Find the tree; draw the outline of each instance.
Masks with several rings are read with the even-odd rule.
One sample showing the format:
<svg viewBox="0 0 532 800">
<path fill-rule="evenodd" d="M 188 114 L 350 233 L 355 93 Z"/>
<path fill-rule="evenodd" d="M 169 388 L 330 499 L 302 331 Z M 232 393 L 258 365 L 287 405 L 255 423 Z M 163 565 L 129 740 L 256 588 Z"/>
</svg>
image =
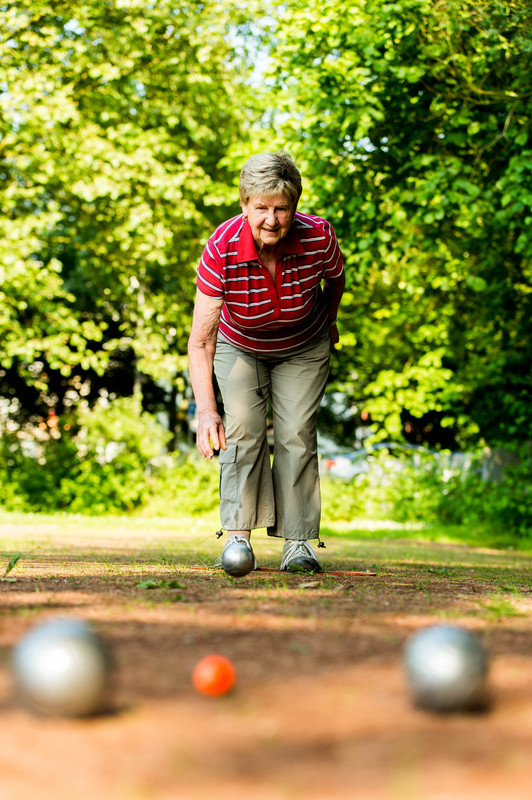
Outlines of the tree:
<svg viewBox="0 0 532 800">
<path fill-rule="evenodd" d="M 336 0 L 309 0 L 305 4 L 289 2 L 277 7 L 277 24 L 271 50 L 272 66 L 268 88 L 278 88 L 284 144 L 296 155 L 311 186 L 303 202 L 331 218 L 346 256 L 348 287 L 341 313 L 343 332 L 337 360 L 337 380 L 354 405 L 394 436 L 406 435 L 405 419 L 414 437 L 442 441 L 445 427 L 454 433 L 446 441 L 507 443 L 532 437 L 530 346 L 532 328 L 531 254 L 532 158 L 531 127 L 532 9 L 526 0 L 400 0 L 361 0 L 347 8 Z"/>
<path fill-rule="evenodd" d="M 83 3 L 26 1 L 0 4 L 2 67 L 0 77 L 0 200 L 2 207 L 0 250 L 0 394 L 23 397 L 31 412 L 78 403 L 111 383 L 113 370 L 125 381 L 121 392 L 140 391 L 144 380 L 182 387 L 187 335 L 194 292 L 194 266 L 211 227 L 235 200 L 230 194 L 232 175 L 222 160 L 242 134 L 245 121 L 243 86 L 249 67 L 238 55 L 234 35 L 243 14 L 230 3 L 162 0 L 154 5 L 138 0 L 89 0 Z"/>
</svg>

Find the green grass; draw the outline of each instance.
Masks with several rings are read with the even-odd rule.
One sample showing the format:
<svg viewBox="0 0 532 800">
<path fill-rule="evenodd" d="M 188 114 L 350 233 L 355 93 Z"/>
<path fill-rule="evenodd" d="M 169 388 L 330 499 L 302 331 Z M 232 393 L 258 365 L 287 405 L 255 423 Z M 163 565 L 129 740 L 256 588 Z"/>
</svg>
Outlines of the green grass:
<svg viewBox="0 0 532 800">
<path fill-rule="evenodd" d="M 342 522 L 323 522 L 321 530 L 322 537 L 347 538 L 354 538 L 364 540 L 373 540 L 377 539 L 386 541 L 403 540 L 413 540 L 419 542 L 428 542 L 444 544 L 458 544 L 476 547 L 483 547 L 507 550 L 518 550 L 522 552 L 532 552 L 532 540 L 524 538 L 519 538 L 502 530 L 498 531 L 493 531 L 478 527 L 456 526 L 437 524 L 385 522 L 381 521 L 355 520 Z"/>
<path fill-rule="evenodd" d="M 184 515 L 180 517 L 105 516 L 96 518 L 65 514 L 44 515 L 0 512 L 0 575 L 8 568 L 11 559 L 18 553 L 23 553 L 9 575 L 16 575 L 24 563 L 24 554 L 30 552 L 34 555 L 72 552 L 77 562 L 85 560 L 91 563 L 97 558 L 113 578 L 119 577 L 125 554 L 146 568 L 149 563 L 155 570 L 180 564 L 211 566 L 222 545 L 214 534 L 219 525 L 217 511 L 199 515 Z M 532 567 L 532 543 L 501 535 L 482 536 L 482 532 L 458 527 L 361 521 L 323 523 L 321 537 L 327 547 L 317 552 L 329 569 L 375 570 L 379 573 L 415 568 L 417 584 L 425 580 L 430 584 L 436 577 L 453 581 L 474 575 L 493 582 L 495 591 L 519 591 L 522 572 L 528 573 Z M 278 567 L 281 542 L 266 536 L 265 530 L 253 533 L 254 548 L 261 564 Z"/>
</svg>

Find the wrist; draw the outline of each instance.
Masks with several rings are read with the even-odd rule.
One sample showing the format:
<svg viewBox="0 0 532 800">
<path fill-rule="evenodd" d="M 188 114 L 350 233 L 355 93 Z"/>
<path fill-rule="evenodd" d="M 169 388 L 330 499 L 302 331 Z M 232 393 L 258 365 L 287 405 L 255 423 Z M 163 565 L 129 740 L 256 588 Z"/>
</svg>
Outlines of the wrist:
<svg viewBox="0 0 532 800">
<path fill-rule="evenodd" d="M 211 414 L 218 414 L 218 412 L 216 408 L 205 408 L 203 409 L 198 409 L 197 412 L 197 416 L 200 417 Z"/>
</svg>

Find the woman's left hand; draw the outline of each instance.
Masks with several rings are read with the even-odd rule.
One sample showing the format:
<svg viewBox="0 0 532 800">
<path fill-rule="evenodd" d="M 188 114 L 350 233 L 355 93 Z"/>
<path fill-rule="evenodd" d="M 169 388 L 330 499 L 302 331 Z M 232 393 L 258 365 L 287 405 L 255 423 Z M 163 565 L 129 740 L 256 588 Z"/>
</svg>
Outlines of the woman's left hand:
<svg viewBox="0 0 532 800">
<path fill-rule="evenodd" d="M 339 334 L 336 321 L 329 326 L 329 333 L 331 351 L 334 347 L 339 341 Z"/>
</svg>

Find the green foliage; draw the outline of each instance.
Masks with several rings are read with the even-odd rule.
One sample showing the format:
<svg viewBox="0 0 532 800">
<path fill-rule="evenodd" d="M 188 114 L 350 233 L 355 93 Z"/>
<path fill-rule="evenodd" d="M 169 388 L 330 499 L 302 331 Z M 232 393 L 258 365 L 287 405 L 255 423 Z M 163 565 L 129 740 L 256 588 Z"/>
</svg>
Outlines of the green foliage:
<svg viewBox="0 0 532 800">
<path fill-rule="evenodd" d="M 532 536 L 532 493 L 530 479 L 532 472 L 532 461 L 529 453 L 524 453 L 520 463 L 505 468 L 504 480 L 498 481 L 484 481 L 478 470 L 470 472 L 464 477 L 454 475 L 445 488 L 445 495 L 442 496 L 438 512 L 439 519 L 445 523 L 477 526 L 481 525 L 499 529 L 523 537 Z"/>
<path fill-rule="evenodd" d="M 102 403 L 91 409 L 86 409 L 79 414 L 79 430 L 76 436 L 76 442 L 78 455 L 90 462 L 127 464 L 132 461 L 145 464 L 164 451 L 164 445 L 169 436 L 153 416 L 142 412 L 139 399 L 132 397 L 118 399 L 107 403 Z"/>
<path fill-rule="evenodd" d="M 349 483 L 325 476 L 323 483 L 323 514 L 326 519 L 334 520 L 365 519 L 431 524 L 437 520 L 441 494 L 445 485 L 444 475 L 434 458 L 429 455 L 418 456 L 415 465 L 409 457 L 390 457 L 385 451 L 368 457 L 368 471 L 356 476 Z"/>
<path fill-rule="evenodd" d="M 62 482 L 69 481 L 73 473 L 77 473 L 81 466 L 77 463 L 75 443 L 68 438 L 58 440 L 51 439 L 40 446 L 35 443 L 35 449 L 39 454 L 38 458 L 33 455 L 29 455 L 19 439 L 10 436 L 4 443 L 5 460 L 0 468 L 1 479 L 0 498 L 4 507 L 10 510 L 43 511 L 68 508 L 72 500 L 72 494 Z"/>
<path fill-rule="evenodd" d="M 149 414 L 141 413 L 138 401 L 133 398 L 124 398 L 81 414 L 79 430 L 73 438 L 67 435 L 48 439 L 40 444 L 34 441 L 31 455 L 25 450 L 20 439 L 13 437 L 2 437 L 3 456 L 0 468 L 0 500 L 5 508 L 12 510 L 44 511 L 65 510 L 76 513 L 96 514 L 129 512 L 143 505 L 150 493 L 149 468 L 150 462 L 164 451 L 167 436 L 156 420 Z"/>
<path fill-rule="evenodd" d="M 166 457 L 164 466 L 155 471 L 151 485 L 151 497 L 146 506 L 145 512 L 150 515 L 171 517 L 181 514 L 200 514 L 216 509 L 219 504 L 219 475 L 217 464 L 200 458 L 195 452 L 186 457 Z"/>
<path fill-rule="evenodd" d="M 129 353 L 137 382 L 145 375 L 156 381 L 172 381 L 183 372 L 194 291 L 194 268 L 204 242 L 213 225 L 236 200 L 231 174 L 222 162 L 236 139 L 241 142 L 246 119 L 243 78 L 251 69 L 244 58 L 236 59 L 236 33 L 244 15 L 238 4 L 163 0 L 157 3 L 90 0 L 72 5 L 64 1 L 5 2 L 0 8 L 0 140 L 0 370 L 14 370 L 11 379 L 35 387 L 44 405 L 76 404 L 95 376 L 109 371 Z"/>
<path fill-rule="evenodd" d="M 277 12 L 278 26 L 271 40 L 271 71 L 267 89 L 278 89 L 280 139 L 296 156 L 307 179 L 303 205 L 330 216 L 346 256 L 348 286 L 340 315 L 341 339 L 334 367 L 338 385 L 351 397 L 353 407 L 370 414 L 373 422 L 394 438 L 404 434 L 403 410 L 417 421 L 420 440 L 430 435 L 423 422 L 429 414 L 443 430 L 453 429 L 458 442 L 515 442 L 532 436 L 532 389 L 529 348 L 532 334 L 531 237 L 532 212 L 531 137 L 532 8 L 527 0 L 401 0 L 362 0 L 347 10 L 338 0 L 282 3 Z"/>
<path fill-rule="evenodd" d="M 500 531 L 510 536 L 527 537 L 532 536 L 532 495 L 530 484 L 532 465 L 529 452 L 524 453 L 519 463 L 505 468 L 504 477 L 502 481 L 486 481 L 482 475 L 480 454 L 465 471 L 446 467 L 429 456 L 414 464 L 404 458 L 397 458 L 395 468 L 391 469 L 386 455 L 371 456 L 369 471 L 356 477 L 348 483 L 329 478 L 323 479 L 323 517 L 329 521 L 362 519 L 420 523 L 425 525 L 438 524 L 463 526 L 489 532 Z"/>
<path fill-rule="evenodd" d="M 165 453 L 166 434 L 151 415 L 141 412 L 135 400 L 126 398 L 85 413 L 75 437 L 50 438 L 30 454 L 17 437 L 3 437 L 0 467 L 0 502 L 5 510 L 39 512 L 66 511 L 88 515 L 139 513 L 147 517 L 201 516 L 215 511 L 219 505 L 217 463 L 203 460 L 194 452 L 187 455 Z M 346 483 L 325 476 L 322 481 L 322 514 L 324 523 L 361 519 L 469 527 L 486 531 L 502 531 L 509 536 L 529 537 L 532 533 L 532 499 L 530 489 L 530 453 L 525 451 L 519 463 L 505 468 L 504 480 L 491 483 L 483 479 L 479 464 L 475 462 L 464 472 L 447 467 L 443 454 L 438 460 L 429 454 L 416 455 L 415 462 L 407 456 L 391 457 L 385 452 L 369 456 L 367 472 Z"/>
<path fill-rule="evenodd" d="M 62 481 L 63 490 L 71 494 L 70 510 L 93 514 L 129 511 L 142 506 L 149 494 L 149 487 L 147 478 L 150 461 L 163 452 L 168 435 L 151 415 L 142 412 L 137 398 L 124 398 L 86 412 L 80 416 L 80 429 L 76 437 L 77 456 L 80 460 L 79 469 Z"/>
<path fill-rule="evenodd" d="M 184 513 L 197 514 L 214 509 L 218 504 L 218 471 L 215 463 L 205 462 L 195 453 L 189 456 L 165 453 L 168 435 L 152 415 L 141 412 L 138 401 L 133 398 L 121 398 L 105 405 L 99 405 L 80 414 L 78 429 L 74 436 L 66 435 L 33 443 L 29 453 L 27 443 L 16 436 L 0 437 L 1 454 L 0 469 L 0 502 L 6 510 L 47 512 L 60 510 L 91 515 L 131 512 L 137 510 L 155 516 L 170 516 Z"/>
<path fill-rule="evenodd" d="M 347 289 L 340 314 L 341 342 L 334 355 L 332 377 L 350 409 L 353 427 L 362 421 L 378 436 L 450 442 L 450 447 L 532 440 L 530 345 L 532 333 L 532 141 L 531 137 L 532 9 L 528 0 L 361 0 L 347 7 L 338 0 L 289 0 L 264 11 L 254 0 L 194 3 L 88 0 L 84 3 L 9 0 L 0 7 L 0 386 L 2 423 L 21 415 L 20 428 L 6 426 L 0 438 L 0 500 L 9 508 L 92 510 L 150 508 L 161 515 L 184 502 L 193 513 L 216 507 L 217 474 L 212 464 L 172 457 L 163 465 L 163 439 L 134 406 L 98 408 L 78 422 L 76 412 L 99 397 L 168 392 L 175 413 L 175 391 L 186 391 L 186 345 L 194 293 L 194 264 L 213 225 L 236 210 L 238 167 L 252 151 L 284 147 L 295 155 L 306 182 L 301 208 L 323 214 L 333 222 L 346 257 Z M 525 476 L 488 486 L 449 481 L 445 487 L 427 471 L 421 483 L 404 468 L 391 483 L 373 484 L 367 475 L 352 496 L 346 486 L 330 494 L 331 513 L 420 513 L 482 519 L 480 504 L 490 505 L 490 518 L 512 518 L 512 530 L 528 527 Z M 63 424 L 60 438 L 33 439 L 35 427 L 46 423 L 48 408 L 55 408 Z M 263 77 L 252 71 L 265 51 L 272 69 Z M 135 423 L 145 432 L 145 442 L 136 437 Z"/>
</svg>

